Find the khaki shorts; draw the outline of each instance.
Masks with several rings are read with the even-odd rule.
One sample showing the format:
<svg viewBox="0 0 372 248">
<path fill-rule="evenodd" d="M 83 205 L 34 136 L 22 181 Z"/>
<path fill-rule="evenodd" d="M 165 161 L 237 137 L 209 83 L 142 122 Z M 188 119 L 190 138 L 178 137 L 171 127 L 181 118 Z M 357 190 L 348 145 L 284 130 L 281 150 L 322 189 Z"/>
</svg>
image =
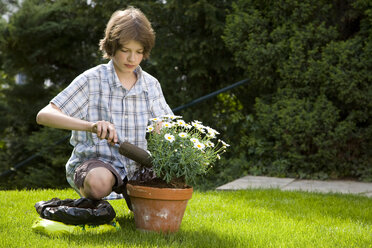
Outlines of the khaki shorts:
<svg viewBox="0 0 372 248">
<path fill-rule="evenodd" d="M 76 170 L 74 176 L 74 182 L 77 188 L 79 189 L 83 187 L 84 183 L 84 181 L 89 171 L 90 171 L 95 168 L 102 167 L 108 169 L 114 176 L 116 181 L 114 187 L 113 185 L 113 190 L 117 193 L 123 193 L 121 192 L 117 192 L 122 190 L 123 186 L 124 183 L 119 174 L 111 165 L 103 162 L 97 159 L 93 159 L 83 162 Z"/>
</svg>

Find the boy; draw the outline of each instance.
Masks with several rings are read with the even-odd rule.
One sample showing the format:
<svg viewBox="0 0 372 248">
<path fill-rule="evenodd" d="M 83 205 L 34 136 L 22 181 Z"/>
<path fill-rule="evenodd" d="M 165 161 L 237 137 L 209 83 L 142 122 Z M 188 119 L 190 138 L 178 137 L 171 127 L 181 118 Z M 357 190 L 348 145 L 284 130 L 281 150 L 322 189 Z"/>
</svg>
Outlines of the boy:
<svg viewBox="0 0 372 248">
<path fill-rule="evenodd" d="M 147 59 L 154 44 L 155 35 L 150 23 L 143 13 L 138 9 L 130 7 L 123 11 L 117 11 L 111 16 L 105 31 L 105 36 L 100 42 L 100 46 L 105 58 L 111 59 L 108 63 L 100 65 L 86 71 L 73 80 L 71 84 L 61 92 L 45 107 L 37 115 L 37 123 L 43 125 L 55 128 L 72 130 L 71 143 L 74 147 L 72 154 L 66 165 L 66 176 L 69 183 L 81 196 L 96 200 L 106 197 L 106 199 L 120 199 L 126 196 L 125 184 L 137 169 L 135 162 L 119 154 L 118 147 L 113 145 L 119 141 L 127 141 L 144 149 L 147 149 L 146 137 L 146 129 L 149 119 L 167 114 L 173 114 L 165 100 L 159 82 L 153 77 L 141 69 L 139 65 L 143 59 Z"/>
</svg>

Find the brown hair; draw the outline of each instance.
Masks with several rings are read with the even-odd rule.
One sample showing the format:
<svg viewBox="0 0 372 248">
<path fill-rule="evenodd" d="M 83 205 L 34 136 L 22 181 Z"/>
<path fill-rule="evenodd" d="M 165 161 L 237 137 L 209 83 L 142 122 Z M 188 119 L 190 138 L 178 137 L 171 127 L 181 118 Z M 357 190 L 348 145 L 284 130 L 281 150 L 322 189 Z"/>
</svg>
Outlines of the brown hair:
<svg viewBox="0 0 372 248">
<path fill-rule="evenodd" d="M 129 7 L 124 10 L 119 10 L 113 13 L 107 25 L 104 38 L 99 41 L 100 50 L 103 52 L 103 57 L 109 59 L 114 56 L 117 50 L 121 49 L 122 45 L 131 40 L 134 40 L 142 44 L 144 48 L 143 55 L 144 59 L 148 58 L 153 47 L 155 42 L 155 33 L 152 28 L 151 24 L 142 11 L 133 7 Z"/>
</svg>

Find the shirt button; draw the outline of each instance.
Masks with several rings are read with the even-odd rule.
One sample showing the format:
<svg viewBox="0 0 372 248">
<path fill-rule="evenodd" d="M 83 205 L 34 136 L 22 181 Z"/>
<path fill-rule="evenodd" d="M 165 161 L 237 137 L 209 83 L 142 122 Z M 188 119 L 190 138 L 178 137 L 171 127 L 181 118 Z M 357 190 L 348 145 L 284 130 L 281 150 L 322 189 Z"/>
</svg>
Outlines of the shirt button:
<svg viewBox="0 0 372 248">
<path fill-rule="evenodd" d="M 126 115 L 123 117 L 126 119 L 128 119 L 128 116 Z"/>
</svg>

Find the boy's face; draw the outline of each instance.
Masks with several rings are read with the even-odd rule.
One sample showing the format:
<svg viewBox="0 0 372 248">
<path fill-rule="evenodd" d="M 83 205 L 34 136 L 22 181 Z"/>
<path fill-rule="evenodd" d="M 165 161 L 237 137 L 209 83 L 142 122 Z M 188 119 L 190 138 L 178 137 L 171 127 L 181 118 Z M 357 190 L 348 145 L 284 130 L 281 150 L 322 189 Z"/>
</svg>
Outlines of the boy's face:
<svg viewBox="0 0 372 248">
<path fill-rule="evenodd" d="M 134 71 L 141 62 L 143 58 L 143 54 L 144 50 L 142 44 L 134 40 L 131 40 L 125 43 L 124 43 L 120 49 L 116 51 L 115 55 L 112 58 L 116 70 L 117 70 L 122 73 L 129 73 Z"/>
</svg>

